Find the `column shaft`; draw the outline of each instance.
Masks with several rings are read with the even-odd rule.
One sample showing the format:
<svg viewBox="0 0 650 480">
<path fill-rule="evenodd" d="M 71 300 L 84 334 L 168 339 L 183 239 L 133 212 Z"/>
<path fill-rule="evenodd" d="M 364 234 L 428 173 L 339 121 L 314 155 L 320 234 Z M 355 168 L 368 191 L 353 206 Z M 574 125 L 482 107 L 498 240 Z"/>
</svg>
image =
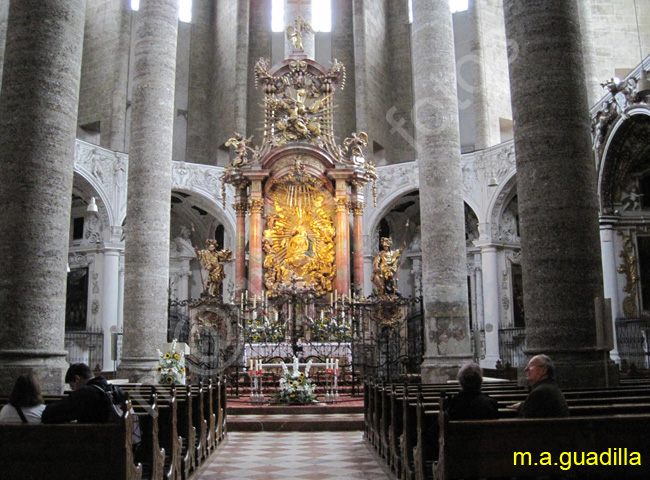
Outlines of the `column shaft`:
<svg viewBox="0 0 650 480">
<path fill-rule="evenodd" d="M 496 247 L 491 246 L 481 247 L 483 296 L 484 314 L 485 344 L 486 355 L 482 365 L 489 368 L 496 368 L 496 363 L 499 358 L 499 284 Z"/>
<path fill-rule="evenodd" d="M 104 352 L 103 357 L 103 361 L 102 371 L 113 371 L 113 365 L 111 361 L 111 344 L 112 340 L 111 331 L 111 327 L 115 327 L 118 323 L 118 316 L 119 294 L 118 290 L 119 282 L 119 264 L 120 250 L 116 248 L 107 248 L 104 252 L 102 303 L 102 326 L 104 334 L 103 347 Z"/>
<path fill-rule="evenodd" d="M 131 148 L 129 162 L 125 254 L 125 309 L 123 351 L 121 373 L 132 381 L 155 380 L 156 350 L 166 343 L 169 275 L 171 166 L 173 131 L 175 75 L 178 22 L 178 0 L 141 0 L 135 35 L 131 138 Z"/>
<path fill-rule="evenodd" d="M 85 0 L 10 2 L 8 17 L 0 108 L 0 222 L 0 279 L 0 390 L 8 395 L 18 374 L 34 371 L 39 374 L 44 393 L 61 393 L 66 368 L 64 342 L 66 298 L 66 267 L 68 251 L 76 126 L 84 25 Z"/>
<path fill-rule="evenodd" d="M 515 138 L 522 254 L 522 266 L 528 354 L 547 353 L 556 362 L 559 383 L 576 387 L 604 385 L 609 355 L 596 348 L 595 298 L 603 296 L 602 271 L 599 236 L 596 176 L 591 148 L 590 121 L 588 109 L 578 11 L 575 0 L 504 0 L 506 31 L 509 44 L 518 46 L 518 54 L 510 61 L 510 76 Z"/>
<path fill-rule="evenodd" d="M 452 18 L 447 0 L 413 0 L 413 12 L 412 41 L 414 73 L 414 121 L 416 128 L 416 146 L 419 162 L 423 276 L 423 296 L 425 315 L 426 346 L 422 372 L 423 381 L 437 382 L 455 378 L 459 365 L 472 359 L 469 322 L 464 214 L 462 178 Z"/>
</svg>

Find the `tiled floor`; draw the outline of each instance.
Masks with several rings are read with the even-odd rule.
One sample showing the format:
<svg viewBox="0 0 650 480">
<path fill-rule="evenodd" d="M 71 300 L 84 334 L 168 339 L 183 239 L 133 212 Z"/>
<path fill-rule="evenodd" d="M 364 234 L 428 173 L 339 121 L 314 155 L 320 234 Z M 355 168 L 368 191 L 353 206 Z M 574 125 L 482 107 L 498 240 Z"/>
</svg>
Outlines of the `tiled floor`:
<svg viewBox="0 0 650 480">
<path fill-rule="evenodd" d="M 387 480 L 391 479 L 364 441 L 362 432 L 229 432 L 227 440 L 210 459 L 206 466 L 197 477 L 198 480 L 350 480 L 356 479 L 369 480 Z"/>
</svg>

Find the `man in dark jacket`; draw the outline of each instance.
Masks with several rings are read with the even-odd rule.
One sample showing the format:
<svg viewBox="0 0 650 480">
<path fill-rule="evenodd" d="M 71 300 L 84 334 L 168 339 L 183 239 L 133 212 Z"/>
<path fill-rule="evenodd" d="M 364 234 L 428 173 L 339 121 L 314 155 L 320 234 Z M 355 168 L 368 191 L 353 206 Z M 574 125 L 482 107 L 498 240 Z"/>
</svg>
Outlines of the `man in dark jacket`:
<svg viewBox="0 0 650 480">
<path fill-rule="evenodd" d="M 481 392 L 481 388 L 483 379 L 482 374 L 482 368 L 476 363 L 470 362 L 462 366 L 459 370 L 457 378 L 462 390 L 457 394 L 448 399 L 445 409 L 451 420 L 469 420 L 492 419 L 498 418 L 498 402 L 493 398 Z"/>
<path fill-rule="evenodd" d="M 66 373 L 65 380 L 69 385 L 72 392 L 57 402 L 47 405 L 41 417 L 42 423 L 64 423 L 74 421 L 81 423 L 104 423 L 108 421 L 109 415 L 109 406 L 104 392 L 109 390 L 109 386 L 105 378 L 99 376 L 95 378 L 88 365 L 81 363 L 71 364 Z M 124 396 L 118 400 L 121 402 L 127 399 L 127 394 L 120 389 L 116 389 Z"/>
<path fill-rule="evenodd" d="M 525 373 L 530 389 L 529 395 L 523 403 L 513 405 L 511 408 L 518 410 L 518 417 L 529 418 L 569 417 L 568 405 L 564 396 L 557 385 L 555 379 L 555 368 L 551 359 L 546 355 L 537 355 L 532 358 L 525 369 Z"/>
</svg>

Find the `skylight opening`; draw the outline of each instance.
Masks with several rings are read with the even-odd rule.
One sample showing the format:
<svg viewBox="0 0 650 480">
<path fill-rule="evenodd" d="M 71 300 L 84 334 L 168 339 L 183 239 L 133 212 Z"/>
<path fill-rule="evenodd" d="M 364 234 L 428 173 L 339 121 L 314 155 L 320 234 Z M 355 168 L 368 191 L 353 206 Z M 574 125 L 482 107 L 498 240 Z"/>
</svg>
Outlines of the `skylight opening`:
<svg viewBox="0 0 650 480">
<path fill-rule="evenodd" d="M 319 32 L 331 32 L 331 0 L 312 0 L 312 20 L 310 23 L 314 31 Z M 285 0 L 272 0 L 271 23 L 272 32 L 283 32 L 285 28 L 284 9 Z"/>
<path fill-rule="evenodd" d="M 468 0 L 450 0 L 450 7 L 451 13 L 466 11 L 468 10 Z M 412 0 L 408 0 L 408 9 L 409 23 L 413 23 L 413 9 Z"/>
<path fill-rule="evenodd" d="M 271 24 L 272 32 L 284 32 L 284 0 L 272 0 Z"/>
<path fill-rule="evenodd" d="M 192 19 L 192 0 L 179 0 L 179 21 L 186 23 L 190 23 Z M 131 0 L 131 9 L 135 11 L 139 11 L 140 0 Z"/>
</svg>

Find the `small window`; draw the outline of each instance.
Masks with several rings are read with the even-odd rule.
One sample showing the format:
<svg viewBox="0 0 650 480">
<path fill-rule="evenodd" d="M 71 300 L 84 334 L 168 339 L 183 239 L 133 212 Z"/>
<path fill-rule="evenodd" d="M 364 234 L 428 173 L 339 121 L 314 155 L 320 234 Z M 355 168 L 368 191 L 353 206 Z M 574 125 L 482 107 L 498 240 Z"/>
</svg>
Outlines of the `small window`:
<svg viewBox="0 0 650 480">
<path fill-rule="evenodd" d="M 84 227 L 84 217 L 78 217 L 73 219 L 73 240 L 79 240 L 83 239 Z"/>
</svg>

